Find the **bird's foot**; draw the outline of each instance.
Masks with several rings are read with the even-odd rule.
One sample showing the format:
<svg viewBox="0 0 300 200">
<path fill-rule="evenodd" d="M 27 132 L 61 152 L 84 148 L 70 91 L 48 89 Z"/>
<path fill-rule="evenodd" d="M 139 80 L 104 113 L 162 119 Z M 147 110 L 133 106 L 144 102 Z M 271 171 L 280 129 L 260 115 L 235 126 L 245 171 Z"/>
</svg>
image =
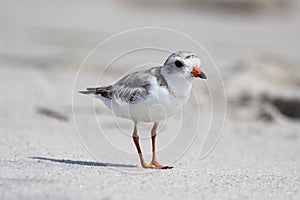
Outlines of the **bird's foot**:
<svg viewBox="0 0 300 200">
<path fill-rule="evenodd" d="M 150 169 L 155 168 L 151 165 L 153 164 L 148 164 L 144 162 L 141 163 L 141 164 L 143 168 L 152 168 Z"/>
<path fill-rule="evenodd" d="M 154 169 L 171 169 L 174 167 L 170 166 L 166 166 L 162 165 L 159 163 L 157 162 L 159 161 L 152 161 L 151 164 L 152 165 Z"/>
<path fill-rule="evenodd" d="M 149 164 L 148 164 L 144 162 L 141 163 L 141 164 L 143 168 L 158 169 L 171 169 L 174 167 L 170 166 L 166 166 L 162 165 L 156 161 L 153 161 Z"/>
</svg>

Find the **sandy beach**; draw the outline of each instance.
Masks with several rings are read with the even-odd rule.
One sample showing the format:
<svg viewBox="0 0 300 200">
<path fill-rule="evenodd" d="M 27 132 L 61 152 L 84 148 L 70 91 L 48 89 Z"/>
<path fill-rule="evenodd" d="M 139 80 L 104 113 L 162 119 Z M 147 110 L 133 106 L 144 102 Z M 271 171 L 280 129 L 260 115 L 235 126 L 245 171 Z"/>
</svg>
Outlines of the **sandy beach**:
<svg viewBox="0 0 300 200">
<path fill-rule="evenodd" d="M 0 199 L 194 199 L 300 199 L 300 79 L 300 41 L 299 37 L 300 7 L 298 1 L 287 1 L 284 5 L 277 1 L 252 1 L 248 4 L 231 4 L 229 0 L 217 1 L 216 5 L 204 1 L 196 2 L 186 5 L 179 1 L 171 7 L 167 2 L 157 6 L 133 1 L 55 1 L 43 2 L 32 0 L 26 2 L 14 1 L 0 1 L 0 89 L 1 93 L 0 104 Z M 173 166 L 171 170 L 142 169 L 131 136 L 133 124 L 130 120 L 115 118 L 102 102 L 76 92 L 88 86 L 112 84 L 125 74 L 139 69 L 162 64 L 169 53 L 177 50 L 189 50 L 201 55 L 204 70 L 208 76 L 207 82 L 198 80 L 193 83 L 193 94 L 180 114 L 160 123 L 157 139 L 159 161 Z M 150 124 L 139 124 L 141 143 L 147 161 L 151 159 Z M 188 35 L 203 46 L 204 50 L 179 33 L 170 31 L 171 29 Z M 142 27 L 162 27 L 137 30 L 118 35 L 121 31 L 130 30 Z M 87 56 L 96 45 L 112 36 L 91 54 Z"/>
</svg>

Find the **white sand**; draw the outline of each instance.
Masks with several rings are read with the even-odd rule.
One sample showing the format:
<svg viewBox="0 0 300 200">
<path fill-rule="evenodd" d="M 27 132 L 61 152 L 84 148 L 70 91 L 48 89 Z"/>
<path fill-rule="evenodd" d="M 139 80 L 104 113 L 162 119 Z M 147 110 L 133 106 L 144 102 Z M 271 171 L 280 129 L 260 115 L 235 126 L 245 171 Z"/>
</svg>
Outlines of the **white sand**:
<svg viewBox="0 0 300 200">
<path fill-rule="evenodd" d="M 0 6 L 0 81 L 1 101 L 0 108 L 0 199 L 257 199 L 300 199 L 300 127 L 299 120 L 294 120 L 281 114 L 270 102 L 261 101 L 260 94 L 284 98 L 299 98 L 299 30 L 299 13 L 296 6 L 288 11 L 269 11 L 265 15 L 261 13 L 257 16 L 211 13 L 207 11 L 185 8 L 182 13 L 169 11 L 165 14 L 163 10 L 150 11 L 113 4 L 91 2 L 87 3 L 77 2 L 42 3 L 35 1 L 14 3 L 7 1 Z M 212 153 L 206 159 L 200 159 L 199 151 L 202 142 L 201 138 L 209 120 L 209 98 L 203 81 L 195 81 L 194 90 L 200 102 L 192 98 L 184 108 L 187 116 L 193 119 L 193 111 L 198 102 L 201 109 L 200 137 L 195 140 L 190 148 L 176 160 L 179 155 L 193 139 L 193 123 L 187 125 L 190 120 L 185 120 L 183 124 L 185 130 L 174 136 L 175 129 L 179 122 L 177 117 L 168 120 L 158 137 L 158 158 L 163 163 L 171 163 L 174 169 L 170 170 L 146 170 L 141 168 L 130 136 L 132 125 L 129 121 L 121 120 L 117 121 L 126 134 L 122 133 L 111 119 L 108 111 L 101 102 L 96 102 L 96 112 L 106 137 L 102 135 L 96 122 L 93 107 L 93 99 L 75 93 L 75 115 L 78 122 L 77 126 L 83 141 L 92 154 L 88 153 L 80 141 L 76 131 L 72 115 L 72 99 L 73 81 L 80 63 L 92 47 L 100 41 L 119 31 L 141 26 L 160 26 L 172 28 L 187 33 L 203 44 L 211 54 L 223 74 L 228 97 L 227 118 L 221 139 Z M 95 84 L 105 62 L 100 58 L 94 57 L 81 72 L 76 89 Z M 108 84 L 119 78 L 122 74 L 127 72 L 132 60 L 114 64 L 117 70 L 109 71 L 103 81 Z M 109 57 L 119 50 L 120 46 L 112 46 L 103 57 Z M 141 144 L 145 152 L 150 152 L 150 140 L 143 139 Z M 151 62 L 151 57 L 138 57 L 139 62 Z M 251 97 L 249 101 L 239 100 L 245 92 Z M 160 62 L 162 54 L 154 54 L 156 62 Z M 148 137 L 146 125 L 140 135 Z M 124 49 L 131 45 L 124 40 Z M 217 87 L 216 93 L 221 93 L 222 89 Z M 169 144 L 169 138 L 174 139 L 174 143 Z M 273 61 L 260 59 L 268 57 Z M 146 154 L 148 161 L 151 154 Z M 140 16 L 149 17 L 144 20 Z M 178 41 L 178 46 L 184 45 Z M 279 73 L 284 74 L 278 78 Z"/>
</svg>

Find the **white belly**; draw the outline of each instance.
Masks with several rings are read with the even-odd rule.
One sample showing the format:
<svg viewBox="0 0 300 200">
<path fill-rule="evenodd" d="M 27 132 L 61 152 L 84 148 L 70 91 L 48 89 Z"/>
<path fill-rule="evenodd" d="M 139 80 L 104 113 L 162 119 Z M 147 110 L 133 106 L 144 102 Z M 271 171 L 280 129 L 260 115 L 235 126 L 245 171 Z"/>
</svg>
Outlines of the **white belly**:
<svg viewBox="0 0 300 200">
<path fill-rule="evenodd" d="M 165 88 L 160 88 L 152 93 L 145 99 L 137 103 L 133 104 L 123 104 L 121 105 L 115 102 L 112 102 L 111 109 L 114 113 L 116 115 L 120 117 L 131 119 L 137 122 L 158 122 L 167 118 L 181 111 L 182 106 L 188 99 L 189 95 L 183 98 L 177 98 L 172 94 Z"/>
<path fill-rule="evenodd" d="M 99 96 L 99 97 L 112 111 L 115 115 L 121 117 L 131 119 L 136 122 L 158 122 L 167 118 L 181 111 L 182 105 L 186 103 L 190 95 L 191 89 L 191 84 L 185 80 L 179 79 L 175 81 L 170 81 L 169 87 L 170 89 L 165 88 L 167 87 L 160 87 L 157 83 L 155 77 L 151 81 L 152 85 L 149 94 L 146 98 L 142 99 L 137 102 L 131 104 L 123 102 L 116 102 L 112 100 Z"/>
</svg>

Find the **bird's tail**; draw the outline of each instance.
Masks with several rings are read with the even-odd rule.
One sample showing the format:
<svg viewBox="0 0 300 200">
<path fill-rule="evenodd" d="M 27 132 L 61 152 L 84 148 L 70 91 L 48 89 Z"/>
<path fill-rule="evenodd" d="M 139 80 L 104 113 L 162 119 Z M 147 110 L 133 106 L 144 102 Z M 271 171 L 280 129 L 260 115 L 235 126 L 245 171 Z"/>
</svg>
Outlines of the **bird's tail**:
<svg viewBox="0 0 300 200">
<path fill-rule="evenodd" d="M 109 87 L 103 87 L 89 88 L 85 89 L 87 90 L 82 91 L 78 91 L 79 93 L 91 95 L 98 95 L 96 96 L 100 95 L 107 98 L 111 98 L 112 86 L 107 86 Z"/>
<path fill-rule="evenodd" d="M 87 88 L 86 90 L 78 91 L 79 93 L 86 94 L 97 94 L 97 90 L 101 89 L 99 88 Z"/>
</svg>

